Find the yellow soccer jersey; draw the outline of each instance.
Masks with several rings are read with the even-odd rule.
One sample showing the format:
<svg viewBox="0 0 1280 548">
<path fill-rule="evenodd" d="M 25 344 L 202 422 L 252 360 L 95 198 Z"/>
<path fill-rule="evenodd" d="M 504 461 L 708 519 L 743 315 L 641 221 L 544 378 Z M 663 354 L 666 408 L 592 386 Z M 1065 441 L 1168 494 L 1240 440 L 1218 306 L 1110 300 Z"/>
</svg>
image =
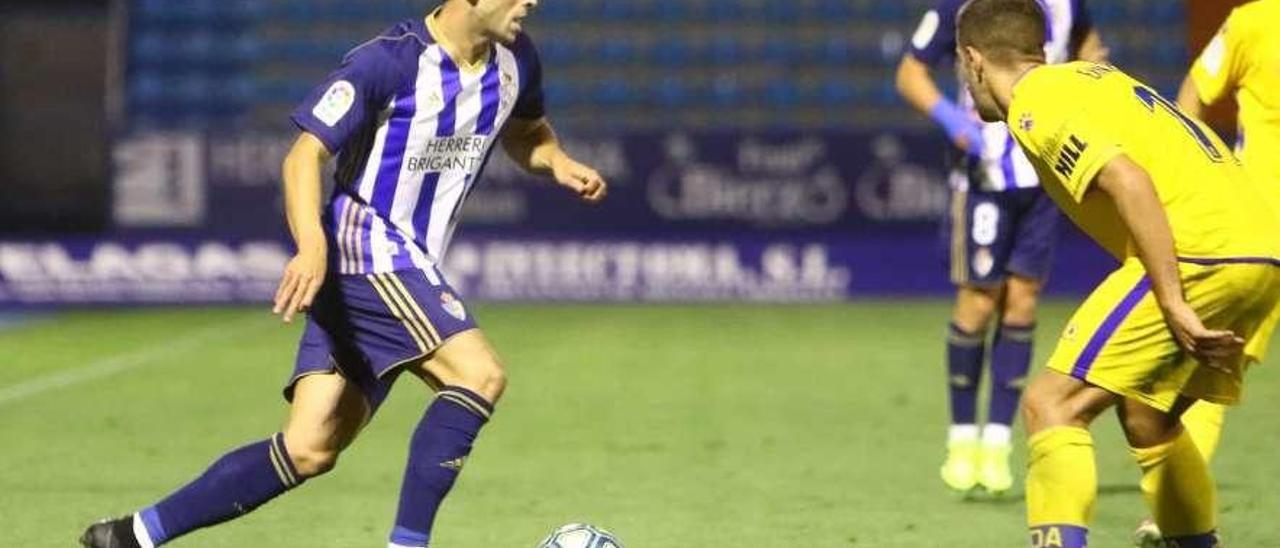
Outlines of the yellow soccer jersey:
<svg viewBox="0 0 1280 548">
<path fill-rule="evenodd" d="M 1241 137 L 1237 151 L 1247 170 L 1264 181 L 1280 186 L 1280 29 L 1280 0 L 1260 0 L 1235 9 L 1192 67 L 1190 75 L 1197 88 L 1201 102 L 1211 104 L 1234 92 L 1239 106 L 1238 121 Z"/>
<path fill-rule="evenodd" d="M 1076 62 L 1032 68 L 1014 87 L 1007 123 L 1033 163 L 1047 192 L 1076 224 L 1120 260 L 1134 256 L 1136 250 L 1111 198 L 1104 193 L 1088 191 L 1100 168 L 1119 154 L 1125 154 L 1150 174 L 1171 226 L 1179 258 L 1280 257 L 1280 217 L 1264 198 L 1259 184 L 1245 174 L 1234 156 L 1210 129 L 1180 112 L 1176 105 L 1112 66 Z"/>
</svg>

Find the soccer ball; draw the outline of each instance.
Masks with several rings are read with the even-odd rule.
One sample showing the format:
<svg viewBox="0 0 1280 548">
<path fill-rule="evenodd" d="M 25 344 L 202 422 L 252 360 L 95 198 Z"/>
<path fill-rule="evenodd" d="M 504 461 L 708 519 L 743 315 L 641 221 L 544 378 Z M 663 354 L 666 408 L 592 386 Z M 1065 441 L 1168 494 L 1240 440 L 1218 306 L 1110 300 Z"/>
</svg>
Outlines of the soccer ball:
<svg viewBox="0 0 1280 548">
<path fill-rule="evenodd" d="M 603 529 L 588 524 L 572 523 L 561 527 L 554 531 L 540 544 L 538 548 L 623 548 L 622 543 L 611 533 Z"/>
</svg>

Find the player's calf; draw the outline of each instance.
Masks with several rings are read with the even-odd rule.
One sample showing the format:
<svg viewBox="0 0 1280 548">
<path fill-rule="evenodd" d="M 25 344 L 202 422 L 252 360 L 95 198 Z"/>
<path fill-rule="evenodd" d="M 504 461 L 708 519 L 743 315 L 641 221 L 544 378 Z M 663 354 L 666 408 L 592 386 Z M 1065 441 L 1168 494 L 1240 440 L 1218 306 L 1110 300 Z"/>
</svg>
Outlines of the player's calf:
<svg viewBox="0 0 1280 548">
<path fill-rule="evenodd" d="M 428 360 L 412 371 L 437 390 L 436 397 L 426 410 L 411 440 L 409 457 L 404 476 L 395 526 L 390 534 L 390 545 L 394 547 L 421 548 L 428 546 L 433 522 L 441 504 L 452 488 L 469 457 L 477 436 L 494 411 L 494 404 L 505 390 L 506 376 L 497 356 L 479 331 L 474 329 L 459 334 L 450 339 Z"/>
</svg>

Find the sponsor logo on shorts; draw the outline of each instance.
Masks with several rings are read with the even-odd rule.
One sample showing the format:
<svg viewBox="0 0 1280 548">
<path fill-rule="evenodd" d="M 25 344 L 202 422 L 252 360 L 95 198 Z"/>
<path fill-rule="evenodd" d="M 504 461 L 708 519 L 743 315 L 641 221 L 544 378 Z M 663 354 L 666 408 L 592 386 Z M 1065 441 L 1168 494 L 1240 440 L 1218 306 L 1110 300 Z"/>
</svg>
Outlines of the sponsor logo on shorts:
<svg viewBox="0 0 1280 548">
<path fill-rule="evenodd" d="M 984 277 L 990 274 L 994 267 L 994 258 L 988 247 L 979 247 L 974 253 L 971 264 L 975 274 L 979 277 Z"/>
<path fill-rule="evenodd" d="M 463 322 L 466 318 L 466 311 L 461 301 L 457 300 L 451 293 L 445 292 L 441 294 L 441 306 L 443 310 L 458 320 Z"/>
<path fill-rule="evenodd" d="M 1069 341 L 1074 340 L 1078 331 L 1078 326 L 1073 323 L 1068 325 L 1064 332 L 1063 339 Z"/>
</svg>

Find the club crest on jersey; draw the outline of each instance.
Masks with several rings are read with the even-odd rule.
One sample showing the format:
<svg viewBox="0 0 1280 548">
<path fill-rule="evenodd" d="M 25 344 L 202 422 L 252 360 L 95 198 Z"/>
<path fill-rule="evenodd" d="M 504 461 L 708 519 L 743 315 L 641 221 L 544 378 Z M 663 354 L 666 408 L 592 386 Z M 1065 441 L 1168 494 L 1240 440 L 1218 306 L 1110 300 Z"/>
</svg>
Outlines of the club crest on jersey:
<svg viewBox="0 0 1280 548">
<path fill-rule="evenodd" d="M 354 87 L 349 81 L 340 80 L 332 84 L 312 110 L 312 114 L 319 120 L 328 126 L 333 127 L 349 112 L 355 101 L 356 91 Z"/>
<path fill-rule="evenodd" d="M 457 299 L 450 293 L 446 292 L 441 294 L 441 306 L 443 310 L 459 321 L 464 321 L 466 318 L 466 311 L 461 301 Z"/>
<path fill-rule="evenodd" d="M 503 104 L 511 105 L 515 100 L 518 92 L 514 77 L 510 72 L 502 71 L 501 75 L 500 92 Z"/>
<path fill-rule="evenodd" d="M 1034 122 L 1032 117 L 1029 112 L 1021 115 L 1019 122 L 1019 126 L 1023 132 L 1030 132 L 1034 126 Z"/>
</svg>

